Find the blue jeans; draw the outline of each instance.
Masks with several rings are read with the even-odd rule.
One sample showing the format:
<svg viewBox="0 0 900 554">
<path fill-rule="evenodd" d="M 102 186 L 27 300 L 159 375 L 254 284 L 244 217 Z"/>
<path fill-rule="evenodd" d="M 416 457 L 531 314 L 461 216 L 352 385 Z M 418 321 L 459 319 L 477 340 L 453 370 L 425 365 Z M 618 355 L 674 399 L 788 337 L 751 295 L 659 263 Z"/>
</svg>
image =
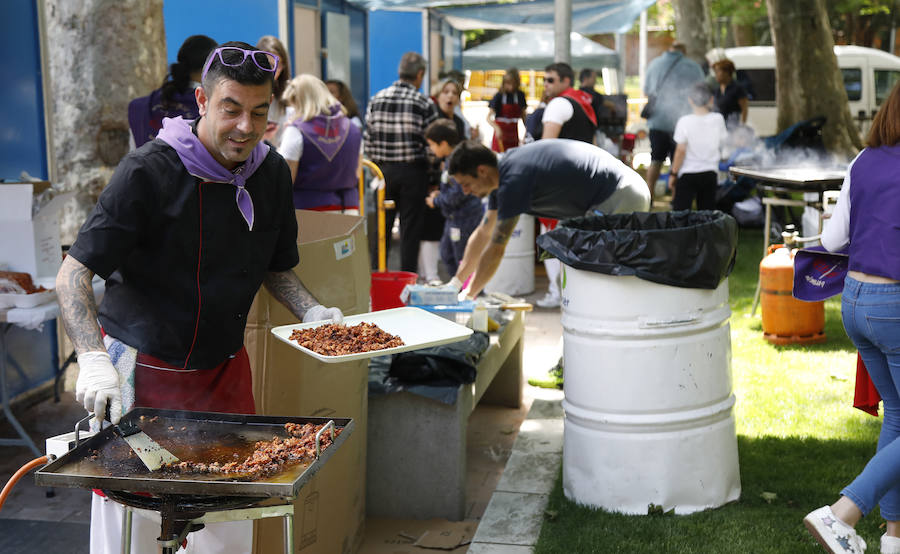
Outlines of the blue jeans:
<svg viewBox="0 0 900 554">
<path fill-rule="evenodd" d="M 860 475 L 840 493 L 850 498 L 865 515 L 873 509 L 876 503 L 880 504 L 882 517 L 889 521 L 900 521 L 900 441 L 896 440 L 900 434 L 900 284 L 884 284 L 864 283 L 847 276 L 842 298 L 842 320 L 848 335 L 856 346 L 865 364 L 869 374 L 883 401 L 883 422 L 878 444 L 878 451 L 870 460 Z"/>
</svg>

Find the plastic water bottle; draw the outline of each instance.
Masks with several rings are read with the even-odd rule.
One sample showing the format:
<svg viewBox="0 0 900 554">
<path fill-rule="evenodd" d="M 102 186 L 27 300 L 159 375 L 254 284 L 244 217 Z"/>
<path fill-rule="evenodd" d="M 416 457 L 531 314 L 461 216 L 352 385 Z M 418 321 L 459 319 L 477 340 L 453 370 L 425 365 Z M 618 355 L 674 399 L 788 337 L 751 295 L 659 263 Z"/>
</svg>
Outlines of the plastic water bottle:
<svg viewBox="0 0 900 554">
<path fill-rule="evenodd" d="M 488 332 L 488 311 L 483 301 L 478 301 L 472 312 L 472 327 L 473 331 Z"/>
</svg>

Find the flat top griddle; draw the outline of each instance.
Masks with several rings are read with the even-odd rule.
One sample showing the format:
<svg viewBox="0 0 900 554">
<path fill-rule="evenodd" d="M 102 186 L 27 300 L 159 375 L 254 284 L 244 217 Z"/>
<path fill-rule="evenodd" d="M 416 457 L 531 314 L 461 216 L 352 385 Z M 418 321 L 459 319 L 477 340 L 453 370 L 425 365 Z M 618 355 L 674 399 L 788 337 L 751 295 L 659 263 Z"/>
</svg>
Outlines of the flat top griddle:
<svg viewBox="0 0 900 554">
<path fill-rule="evenodd" d="M 243 460 L 254 448 L 255 442 L 288 436 L 284 423 L 310 423 L 321 425 L 333 420 L 336 429 L 342 430 L 329 447 L 322 451 L 317 459 L 289 467 L 279 474 L 259 480 L 243 480 L 239 477 L 210 474 L 182 474 L 161 470 L 150 472 L 110 426 L 34 473 L 36 484 L 44 486 L 57 486 L 171 495 L 232 496 L 255 497 L 292 497 L 315 474 L 352 432 L 354 424 L 352 419 L 342 418 L 261 416 L 207 412 L 197 412 L 135 408 L 122 418 L 132 421 L 157 442 L 180 459 L 206 462 Z"/>
<path fill-rule="evenodd" d="M 819 192 L 823 190 L 835 190 L 840 188 L 846 174 L 846 167 L 839 167 L 795 166 L 797 167 L 779 166 L 769 168 L 732 166 L 729 170 L 733 175 L 744 176 L 779 185 L 792 190 L 814 192 Z"/>
</svg>

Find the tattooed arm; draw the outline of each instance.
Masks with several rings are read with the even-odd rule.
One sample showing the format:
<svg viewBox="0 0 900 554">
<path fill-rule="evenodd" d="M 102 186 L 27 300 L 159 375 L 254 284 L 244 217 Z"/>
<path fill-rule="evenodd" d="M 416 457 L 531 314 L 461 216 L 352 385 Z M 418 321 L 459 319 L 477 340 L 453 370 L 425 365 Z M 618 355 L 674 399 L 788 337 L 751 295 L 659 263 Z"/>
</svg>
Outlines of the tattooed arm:
<svg viewBox="0 0 900 554">
<path fill-rule="evenodd" d="M 91 283 L 94 273 L 72 256 L 66 256 L 61 266 L 56 279 L 56 290 L 62 318 L 66 331 L 78 354 L 97 351 L 106 352 L 99 326 L 97 319 L 97 308 Z"/>
<path fill-rule="evenodd" d="M 507 219 L 497 219 L 490 242 L 484 250 L 479 260 L 475 274 L 469 286 L 468 298 L 475 298 L 493 276 L 500 264 L 507 244 L 518 221 L 518 216 Z"/>
<path fill-rule="evenodd" d="M 302 284 L 293 270 L 277 272 L 268 272 L 264 279 L 264 285 L 274 298 L 282 304 L 301 321 L 309 309 L 320 304 Z"/>
</svg>

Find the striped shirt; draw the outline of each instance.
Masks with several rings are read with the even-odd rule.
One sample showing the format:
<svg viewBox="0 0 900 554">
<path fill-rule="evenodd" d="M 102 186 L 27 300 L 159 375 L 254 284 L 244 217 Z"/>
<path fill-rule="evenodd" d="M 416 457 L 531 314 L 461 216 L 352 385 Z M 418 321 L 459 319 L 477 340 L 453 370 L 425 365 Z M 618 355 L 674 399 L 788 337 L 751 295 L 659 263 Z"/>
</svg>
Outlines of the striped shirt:
<svg viewBox="0 0 900 554">
<path fill-rule="evenodd" d="M 365 156 L 376 163 L 421 161 L 426 159 L 426 145 L 424 131 L 428 124 L 437 119 L 438 115 L 433 103 L 423 94 L 417 91 L 412 84 L 398 80 L 372 97 L 368 105 L 364 136 Z"/>
</svg>

